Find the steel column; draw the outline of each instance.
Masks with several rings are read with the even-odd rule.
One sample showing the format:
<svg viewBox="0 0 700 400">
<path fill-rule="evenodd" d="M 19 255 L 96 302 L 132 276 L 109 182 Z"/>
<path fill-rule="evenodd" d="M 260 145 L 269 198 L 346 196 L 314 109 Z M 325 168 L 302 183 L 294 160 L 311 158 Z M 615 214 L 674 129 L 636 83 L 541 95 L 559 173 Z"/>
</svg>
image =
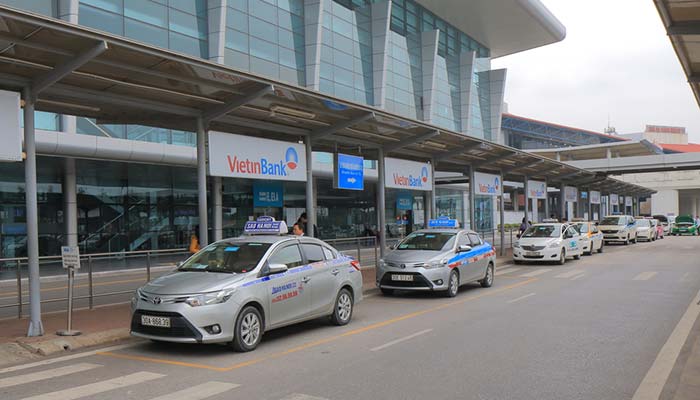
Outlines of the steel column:
<svg viewBox="0 0 700 400">
<path fill-rule="evenodd" d="M 206 154 L 207 132 L 202 118 L 197 118 L 196 122 L 197 128 L 197 170 L 198 192 L 198 205 L 199 227 L 198 238 L 201 249 L 208 244 L 208 218 L 207 195 L 207 169 Z"/>
<path fill-rule="evenodd" d="M 476 192 L 475 183 L 475 169 L 473 166 L 469 166 L 469 215 L 470 229 L 476 232 L 477 231 L 476 227 L 475 218 L 475 198 Z"/>
<path fill-rule="evenodd" d="M 24 141 L 26 157 L 25 162 L 25 187 L 26 221 L 29 281 L 30 303 L 30 321 L 27 336 L 42 336 L 44 332 L 41 316 L 41 296 L 39 262 L 38 235 L 38 216 L 36 162 L 34 103 L 30 89 L 26 86 L 23 90 L 24 108 Z"/>
<path fill-rule="evenodd" d="M 212 177 L 212 198 L 213 208 L 212 212 L 213 216 L 213 240 L 216 241 L 223 239 L 223 226 L 222 203 L 222 177 Z"/>
<path fill-rule="evenodd" d="M 64 172 L 63 193 L 64 199 L 64 215 L 66 239 L 65 243 L 68 246 L 78 246 L 78 233 L 77 196 L 76 167 L 76 160 L 68 157 L 64 162 L 65 171 Z"/>
<path fill-rule="evenodd" d="M 385 167 L 384 152 L 382 148 L 377 149 L 378 157 L 378 165 L 377 200 L 377 211 L 380 235 L 379 239 L 380 249 L 380 257 L 384 257 L 386 250 L 386 231 L 385 198 Z"/>
<path fill-rule="evenodd" d="M 306 178 L 306 205 L 307 225 L 305 235 L 312 237 L 317 236 L 318 232 L 314 232 L 314 228 L 316 223 L 316 212 L 314 207 L 313 170 L 313 158 L 311 138 L 310 136 L 305 139 L 306 165 L 307 165 Z"/>
<path fill-rule="evenodd" d="M 436 207 L 436 196 L 435 173 L 435 168 L 436 164 L 433 160 L 431 163 L 431 179 L 432 183 L 431 190 L 429 194 L 429 206 L 425 206 L 429 211 L 427 215 L 427 219 L 436 218 L 438 217 Z M 427 227 L 427 220 L 425 226 Z"/>
<path fill-rule="evenodd" d="M 524 204 L 525 202 L 524 211 L 524 217 L 526 221 L 530 221 L 529 214 L 530 206 L 529 201 L 530 203 L 529 194 L 529 187 L 528 182 L 529 178 L 526 174 L 524 177 L 524 200 L 525 198 Z M 532 200 L 536 201 L 536 198 Z M 516 201 L 517 203 L 517 198 Z"/>
<path fill-rule="evenodd" d="M 502 182 L 504 181 L 503 178 L 504 176 L 501 174 L 500 180 L 501 184 L 501 190 L 502 192 L 500 196 L 500 255 L 503 257 L 505 249 L 505 209 L 504 211 L 505 204 L 503 186 Z M 527 192 L 526 194 L 526 205 L 527 203 Z M 526 208 L 527 210 L 527 205 Z"/>
<path fill-rule="evenodd" d="M 548 185 L 548 182 L 545 178 L 545 197 L 546 195 L 545 204 L 545 218 L 550 218 L 549 205 Z"/>
<path fill-rule="evenodd" d="M 565 185 L 561 183 L 560 188 L 560 216 L 559 220 L 562 221 L 567 217 L 567 213 L 568 205 L 566 204 L 565 197 Z"/>
</svg>

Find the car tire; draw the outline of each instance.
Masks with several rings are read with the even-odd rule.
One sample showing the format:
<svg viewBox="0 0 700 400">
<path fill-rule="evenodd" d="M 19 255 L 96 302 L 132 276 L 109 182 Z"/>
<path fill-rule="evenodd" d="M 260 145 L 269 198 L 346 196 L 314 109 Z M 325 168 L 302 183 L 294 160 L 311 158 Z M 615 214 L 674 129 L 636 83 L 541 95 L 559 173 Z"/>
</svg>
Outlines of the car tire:
<svg viewBox="0 0 700 400">
<path fill-rule="evenodd" d="M 261 314 L 258 309 L 252 306 L 247 306 L 238 315 L 234 328 L 234 337 L 231 345 L 236 352 L 248 352 L 254 350 L 260 342 L 264 331 L 263 326 L 263 320 Z"/>
<path fill-rule="evenodd" d="M 603 253 L 603 250 L 605 243 L 604 241 L 601 241 L 601 244 L 598 250 L 596 251 L 599 253 Z"/>
<path fill-rule="evenodd" d="M 578 254 L 573 257 L 575 260 L 580 260 L 581 258 L 581 254 Z"/>
<path fill-rule="evenodd" d="M 333 325 L 340 326 L 348 324 L 351 320 L 354 307 L 354 303 L 352 294 L 348 289 L 344 288 L 339 291 L 336 299 L 333 312 L 330 317 L 330 320 Z"/>
<path fill-rule="evenodd" d="M 385 296 L 390 296 L 394 294 L 394 289 L 382 288 L 380 288 L 381 293 Z"/>
<path fill-rule="evenodd" d="M 630 244 L 630 237 L 628 236 L 624 242 L 625 247 L 626 246 Z"/>
<path fill-rule="evenodd" d="M 565 249 L 562 248 L 562 250 L 560 254 L 560 259 L 559 257 L 558 264 L 560 265 L 564 265 L 566 262 L 566 253 Z"/>
<path fill-rule="evenodd" d="M 454 297 L 458 294 L 459 288 L 459 274 L 453 269 L 450 273 L 448 280 L 448 289 L 443 293 L 445 297 Z"/>
<path fill-rule="evenodd" d="M 485 277 L 481 280 L 479 282 L 482 288 L 488 288 L 493 285 L 494 277 L 494 266 L 491 262 L 489 264 L 486 271 Z"/>
<path fill-rule="evenodd" d="M 523 261 L 519 260 L 515 260 L 514 258 L 513 262 L 514 264 L 519 265 L 523 263 Z"/>
<path fill-rule="evenodd" d="M 636 235 L 635 237 L 632 242 L 632 243 L 637 244 L 638 242 L 638 238 Z"/>
</svg>

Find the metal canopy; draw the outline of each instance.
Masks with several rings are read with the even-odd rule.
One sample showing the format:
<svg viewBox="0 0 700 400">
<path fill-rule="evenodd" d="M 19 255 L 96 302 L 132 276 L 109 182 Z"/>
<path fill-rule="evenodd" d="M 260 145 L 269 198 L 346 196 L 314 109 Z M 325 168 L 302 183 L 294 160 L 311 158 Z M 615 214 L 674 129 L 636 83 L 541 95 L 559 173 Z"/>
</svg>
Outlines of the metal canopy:
<svg viewBox="0 0 700 400">
<path fill-rule="evenodd" d="M 20 91 L 53 71 L 59 79 L 42 90 L 36 103 L 37 110 L 95 118 L 100 122 L 138 124 L 174 129 L 195 131 L 197 118 L 205 119 L 209 129 L 272 139 L 297 141 L 311 135 L 313 150 L 332 152 L 337 149 L 352 153 L 362 148 L 372 151 L 383 149 L 385 156 L 422 161 L 436 160 L 436 170 L 463 173 L 468 166 L 496 173 L 506 170 L 506 180 L 521 180 L 523 175 L 555 183 L 575 172 L 585 175 L 586 171 L 560 162 L 393 114 L 369 106 L 353 103 L 289 84 L 282 83 L 205 60 L 161 49 L 73 24 L 0 6 L 0 81 L 0 89 Z M 622 191 L 652 194 L 653 190 L 607 178 L 625 187 Z M 80 66 L 63 76 L 56 73 L 63 66 L 73 64 L 72 60 L 81 60 Z"/>
</svg>

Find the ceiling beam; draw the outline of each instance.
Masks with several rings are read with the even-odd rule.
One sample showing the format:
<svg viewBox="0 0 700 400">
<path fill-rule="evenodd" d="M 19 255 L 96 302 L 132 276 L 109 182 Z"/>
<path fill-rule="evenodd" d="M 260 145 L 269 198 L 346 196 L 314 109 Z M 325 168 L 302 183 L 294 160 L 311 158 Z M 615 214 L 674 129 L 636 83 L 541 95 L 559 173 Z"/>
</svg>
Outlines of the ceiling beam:
<svg viewBox="0 0 700 400">
<path fill-rule="evenodd" d="M 524 164 L 517 165 L 507 169 L 502 170 L 503 175 L 511 174 L 522 175 L 526 175 L 526 173 L 522 172 L 514 172 L 517 170 L 530 168 L 543 163 L 548 160 L 540 159 L 538 159 L 538 160 Z"/>
<path fill-rule="evenodd" d="M 693 21 L 685 21 L 675 22 L 668 26 L 667 31 L 668 35 L 674 36 L 677 35 L 700 35 L 700 21 L 695 20 Z"/>
<path fill-rule="evenodd" d="M 375 112 L 369 112 L 357 117 L 347 120 L 338 122 L 334 124 L 320 129 L 312 132 L 311 131 L 310 138 L 312 142 L 323 138 L 368 120 L 375 117 Z"/>
<path fill-rule="evenodd" d="M 440 130 L 433 130 L 429 132 L 422 135 L 417 136 L 395 143 L 384 146 L 384 152 L 389 153 L 411 145 L 422 143 L 440 134 Z"/>
<path fill-rule="evenodd" d="M 202 118 L 206 126 L 211 122 L 263 96 L 274 92 L 274 87 L 271 85 L 264 85 L 264 86 L 247 94 L 242 97 L 236 97 L 220 105 L 218 105 L 202 112 Z"/>
<path fill-rule="evenodd" d="M 39 94 L 50 86 L 69 75 L 74 71 L 101 54 L 109 48 L 105 41 L 101 41 L 91 48 L 81 53 L 76 56 L 56 65 L 52 70 L 43 75 L 36 77 L 31 84 L 31 92 L 32 100 L 35 102 Z"/>
<path fill-rule="evenodd" d="M 475 143 L 471 143 L 467 145 L 458 148 L 439 155 L 434 158 L 435 162 L 445 161 L 455 156 L 459 155 L 468 151 L 475 148 L 479 147 L 481 145 L 480 141 Z"/>
</svg>

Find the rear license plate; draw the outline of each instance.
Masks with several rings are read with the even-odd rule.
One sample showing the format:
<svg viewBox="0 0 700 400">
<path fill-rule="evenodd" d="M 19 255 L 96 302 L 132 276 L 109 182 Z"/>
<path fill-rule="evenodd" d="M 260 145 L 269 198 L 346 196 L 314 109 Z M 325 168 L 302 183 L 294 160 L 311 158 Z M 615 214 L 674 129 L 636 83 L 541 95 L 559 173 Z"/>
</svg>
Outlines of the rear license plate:
<svg viewBox="0 0 700 400">
<path fill-rule="evenodd" d="M 525 254 L 527 256 L 539 256 L 540 254 L 539 252 L 533 251 L 526 251 Z"/>
<path fill-rule="evenodd" d="M 412 281 L 414 280 L 412 275 L 392 275 L 391 279 L 393 280 L 391 281 Z"/>
<path fill-rule="evenodd" d="M 160 317 L 141 315 L 141 324 L 145 326 L 149 326 L 167 328 L 171 327 L 170 318 L 166 317 Z"/>
</svg>

